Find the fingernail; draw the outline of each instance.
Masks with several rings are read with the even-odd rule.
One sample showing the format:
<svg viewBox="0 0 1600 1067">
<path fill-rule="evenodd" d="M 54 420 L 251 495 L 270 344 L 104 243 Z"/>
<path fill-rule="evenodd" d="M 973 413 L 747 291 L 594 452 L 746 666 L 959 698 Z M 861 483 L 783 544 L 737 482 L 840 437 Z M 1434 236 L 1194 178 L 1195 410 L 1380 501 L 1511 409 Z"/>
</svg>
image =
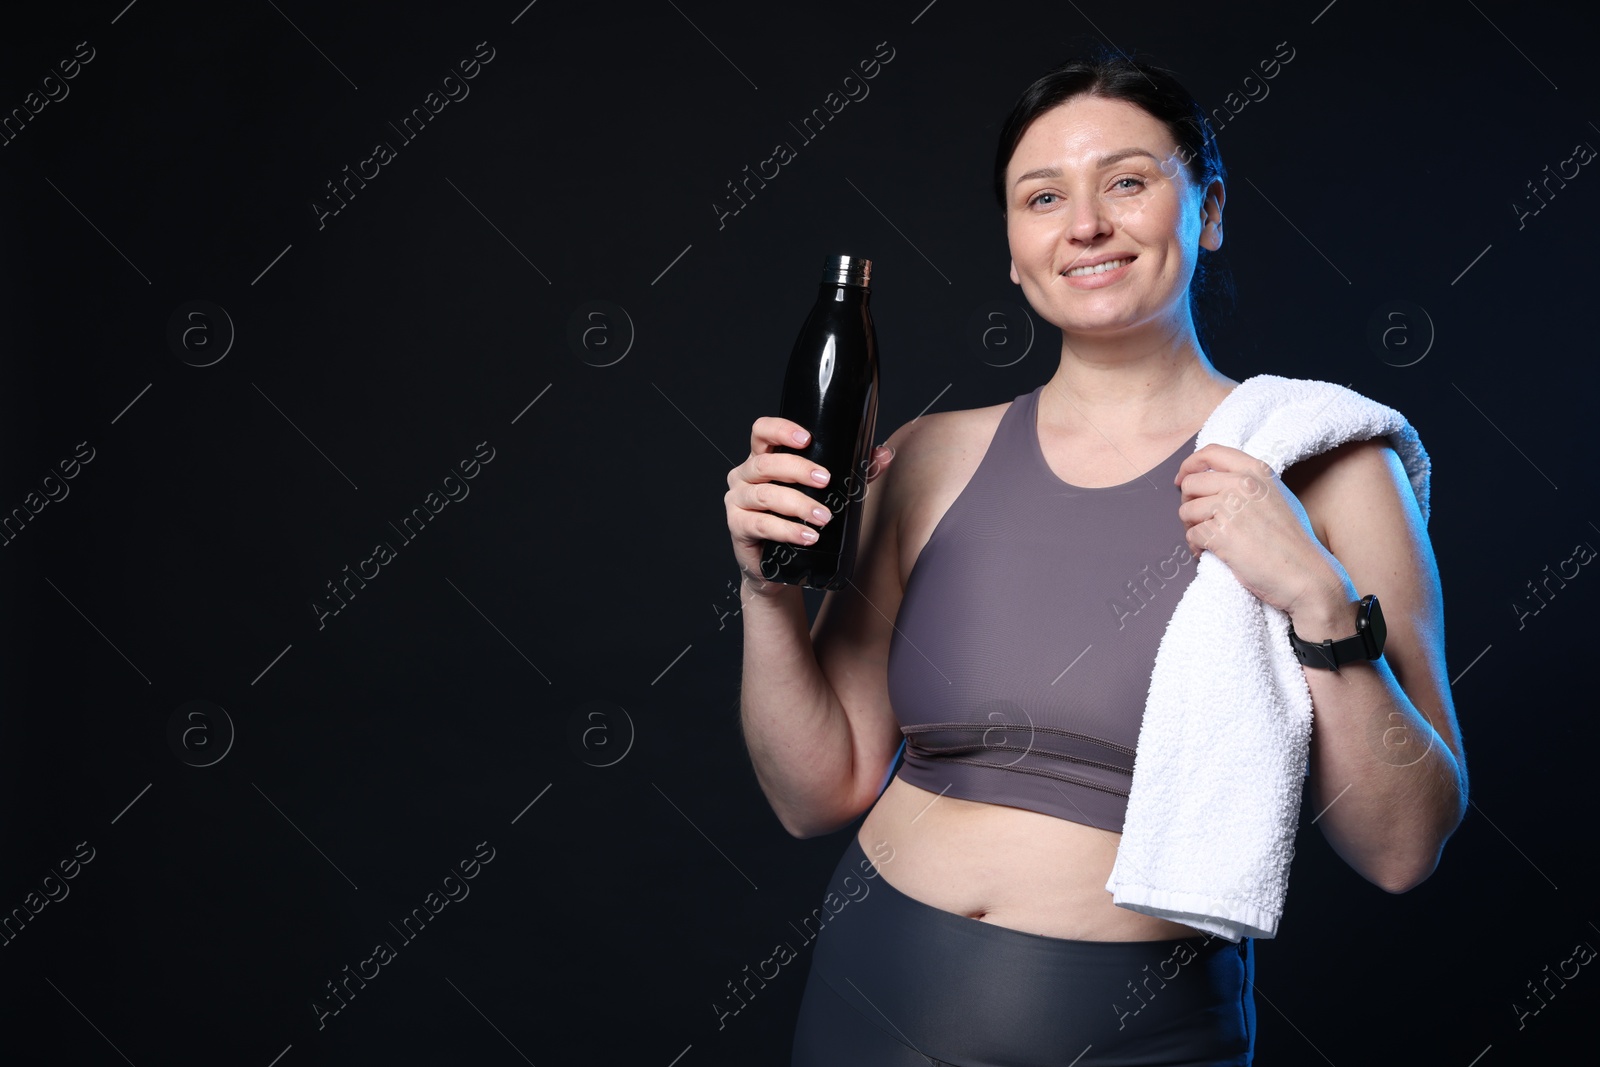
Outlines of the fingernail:
<svg viewBox="0 0 1600 1067">
<path fill-rule="evenodd" d="M 812 479 L 819 484 L 824 484 L 828 481 L 829 473 L 821 468 L 812 470 L 811 475 Z"/>
<path fill-rule="evenodd" d="M 810 542 L 815 541 L 818 537 L 818 533 L 815 531 L 808 528 L 801 532 L 801 538 L 805 541 Z"/>
<path fill-rule="evenodd" d="M 792 436 L 796 443 L 804 444 L 808 438 L 808 432 L 800 429 L 793 432 Z"/>
</svg>

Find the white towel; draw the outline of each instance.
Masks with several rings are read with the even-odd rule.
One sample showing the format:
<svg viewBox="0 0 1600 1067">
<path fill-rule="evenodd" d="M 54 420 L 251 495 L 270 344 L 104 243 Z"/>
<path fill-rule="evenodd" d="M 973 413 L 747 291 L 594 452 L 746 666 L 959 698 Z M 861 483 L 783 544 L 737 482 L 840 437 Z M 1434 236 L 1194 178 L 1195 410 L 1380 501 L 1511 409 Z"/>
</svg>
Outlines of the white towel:
<svg viewBox="0 0 1600 1067">
<path fill-rule="evenodd" d="M 1204 550 L 1161 639 L 1148 690 L 1120 847 L 1107 886 L 1118 906 L 1190 925 L 1237 942 L 1243 937 L 1273 938 L 1282 912 L 1309 755 L 1313 711 L 1308 683 L 1286 637 L 1288 615 L 1251 595 L 1216 554 Z M 1196 448 L 1216 442 L 1265 460 L 1277 474 L 1293 463 L 1350 441 L 1386 436 L 1405 467 L 1425 524 L 1428 517 L 1430 462 L 1416 432 L 1400 413 L 1335 383 L 1258 374 L 1240 383 L 1215 410 L 1198 433 Z"/>
</svg>

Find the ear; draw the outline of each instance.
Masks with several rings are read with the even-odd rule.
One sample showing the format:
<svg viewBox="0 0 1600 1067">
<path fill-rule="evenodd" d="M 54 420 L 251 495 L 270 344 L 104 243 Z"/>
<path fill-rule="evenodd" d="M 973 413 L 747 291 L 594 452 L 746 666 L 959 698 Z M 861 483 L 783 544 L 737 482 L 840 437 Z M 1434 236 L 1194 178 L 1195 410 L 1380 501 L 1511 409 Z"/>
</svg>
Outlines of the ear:
<svg viewBox="0 0 1600 1067">
<path fill-rule="evenodd" d="M 1015 284 L 1020 285 L 1020 279 L 1015 264 L 1014 257 L 1010 262 L 1009 278 Z"/>
<path fill-rule="evenodd" d="M 1225 192 L 1223 184 L 1220 180 L 1214 180 L 1205 192 L 1201 209 L 1202 227 L 1200 242 L 1203 247 L 1214 251 L 1221 247 L 1223 239 L 1223 206 L 1225 199 Z"/>
</svg>

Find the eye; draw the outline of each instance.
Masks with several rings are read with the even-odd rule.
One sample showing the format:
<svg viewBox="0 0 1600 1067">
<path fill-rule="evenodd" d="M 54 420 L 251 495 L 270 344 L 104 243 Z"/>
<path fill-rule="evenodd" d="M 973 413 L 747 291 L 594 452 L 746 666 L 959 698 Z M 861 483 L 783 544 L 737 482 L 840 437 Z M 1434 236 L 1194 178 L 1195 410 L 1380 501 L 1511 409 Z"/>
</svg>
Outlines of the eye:
<svg viewBox="0 0 1600 1067">
<path fill-rule="evenodd" d="M 1057 194 L 1046 192 L 1042 192 L 1027 200 L 1027 206 L 1031 207 L 1041 205 L 1046 197 L 1058 199 Z M 1043 206 L 1051 206 L 1047 204 Z"/>
<path fill-rule="evenodd" d="M 1139 188 L 1144 188 L 1147 184 L 1142 178 L 1130 176 L 1126 176 L 1116 179 L 1113 183 L 1113 188 L 1119 188 L 1127 190 L 1123 183 L 1132 183 Z"/>
</svg>

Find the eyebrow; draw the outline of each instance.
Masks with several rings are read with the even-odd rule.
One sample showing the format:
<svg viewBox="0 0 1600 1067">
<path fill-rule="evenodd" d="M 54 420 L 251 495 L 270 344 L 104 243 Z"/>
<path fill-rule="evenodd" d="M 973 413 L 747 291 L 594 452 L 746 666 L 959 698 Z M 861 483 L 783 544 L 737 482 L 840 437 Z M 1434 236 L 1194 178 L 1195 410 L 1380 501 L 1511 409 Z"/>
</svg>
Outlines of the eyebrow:
<svg viewBox="0 0 1600 1067">
<path fill-rule="evenodd" d="M 1097 169 L 1105 168 L 1132 156 L 1143 155 L 1159 162 L 1154 154 L 1144 149 L 1130 147 L 1113 152 L 1098 159 L 1094 164 Z M 1014 187 L 1028 180 L 1040 178 L 1059 178 L 1063 175 L 1058 167 L 1050 166 L 1030 171 L 1019 176 L 1014 183 Z"/>
</svg>

